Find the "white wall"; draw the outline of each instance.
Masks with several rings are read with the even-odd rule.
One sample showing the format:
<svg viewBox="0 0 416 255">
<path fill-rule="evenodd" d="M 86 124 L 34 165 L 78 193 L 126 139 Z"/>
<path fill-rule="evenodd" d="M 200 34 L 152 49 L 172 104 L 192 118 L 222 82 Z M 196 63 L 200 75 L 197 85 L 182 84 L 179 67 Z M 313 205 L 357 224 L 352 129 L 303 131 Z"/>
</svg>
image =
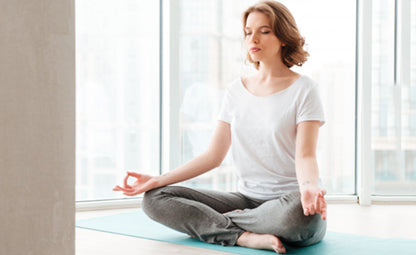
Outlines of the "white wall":
<svg viewBox="0 0 416 255">
<path fill-rule="evenodd" d="M 53 254 L 65 255 L 75 253 L 74 237 L 75 139 L 75 41 L 74 0 L 0 0 L 0 254 L 44 255 Z"/>
</svg>

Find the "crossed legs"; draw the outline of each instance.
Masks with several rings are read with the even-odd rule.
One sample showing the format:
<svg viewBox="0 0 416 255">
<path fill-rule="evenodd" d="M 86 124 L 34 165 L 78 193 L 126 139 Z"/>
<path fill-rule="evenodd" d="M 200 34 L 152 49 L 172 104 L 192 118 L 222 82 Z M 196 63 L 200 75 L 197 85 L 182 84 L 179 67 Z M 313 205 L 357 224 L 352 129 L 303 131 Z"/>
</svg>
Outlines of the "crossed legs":
<svg viewBox="0 0 416 255">
<path fill-rule="evenodd" d="M 166 186 L 146 192 L 144 197 L 142 206 L 144 211 L 150 218 L 178 231 L 182 232 L 197 238 L 204 242 L 213 243 L 229 246 L 237 245 L 254 248 L 275 250 L 280 253 L 285 252 L 282 242 L 299 246 L 306 246 L 320 241 L 325 234 L 326 222 L 320 219 L 320 215 L 304 216 L 300 200 L 300 194 L 295 192 L 274 200 L 265 201 L 249 198 L 239 193 L 231 193 L 188 188 L 179 186 Z"/>
</svg>

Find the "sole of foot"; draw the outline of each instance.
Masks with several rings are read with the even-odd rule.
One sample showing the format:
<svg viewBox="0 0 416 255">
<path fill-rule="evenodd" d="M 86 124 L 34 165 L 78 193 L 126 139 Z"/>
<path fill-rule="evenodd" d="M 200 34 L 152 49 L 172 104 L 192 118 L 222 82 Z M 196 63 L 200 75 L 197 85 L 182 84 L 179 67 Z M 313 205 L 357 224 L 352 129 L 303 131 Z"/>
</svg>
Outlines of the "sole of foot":
<svg viewBox="0 0 416 255">
<path fill-rule="evenodd" d="M 270 234 L 260 234 L 249 232 L 244 232 L 239 238 L 237 241 L 237 245 L 250 248 L 272 250 L 280 254 L 285 254 L 286 250 L 283 244 L 278 237 L 275 236 Z"/>
</svg>

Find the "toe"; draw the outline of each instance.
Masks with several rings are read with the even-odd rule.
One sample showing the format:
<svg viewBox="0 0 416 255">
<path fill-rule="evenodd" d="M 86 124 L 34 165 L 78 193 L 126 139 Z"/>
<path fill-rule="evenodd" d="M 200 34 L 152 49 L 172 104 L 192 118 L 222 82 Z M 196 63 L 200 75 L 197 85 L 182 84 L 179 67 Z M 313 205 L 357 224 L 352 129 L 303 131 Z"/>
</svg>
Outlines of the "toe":
<svg viewBox="0 0 416 255">
<path fill-rule="evenodd" d="M 277 248 L 275 251 L 280 254 L 285 254 L 286 252 L 285 248 L 283 247 L 281 248 Z"/>
</svg>

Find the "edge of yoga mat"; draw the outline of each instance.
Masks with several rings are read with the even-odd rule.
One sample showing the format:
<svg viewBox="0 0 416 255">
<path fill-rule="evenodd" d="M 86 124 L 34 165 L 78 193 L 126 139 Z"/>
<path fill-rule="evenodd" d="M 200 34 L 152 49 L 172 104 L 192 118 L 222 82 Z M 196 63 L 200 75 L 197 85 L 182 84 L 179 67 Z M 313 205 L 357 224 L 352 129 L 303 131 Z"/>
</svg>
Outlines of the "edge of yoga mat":
<svg viewBox="0 0 416 255">
<path fill-rule="evenodd" d="M 109 233 L 122 235 L 150 240 L 158 241 L 202 248 L 244 255 L 254 255 L 252 254 L 265 255 L 276 254 L 275 252 L 264 250 L 259 250 L 236 246 L 224 246 L 213 244 L 205 243 L 196 239 L 191 238 L 187 235 L 169 228 L 148 218 L 143 212 L 139 211 L 140 212 L 132 212 L 86 219 L 76 221 L 76 227 L 86 229 Z M 136 216 L 140 217 L 134 225 L 135 230 L 131 230 L 130 227 L 123 226 L 111 227 L 102 221 L 112 221 L 113 224 L 121 219 L 125 221 L 131 216 Z M 139 230 L 138 222 L 144 220 L 146 224 L 151 224 L 144 229 Z M 137 232 L 144 232 L 150 228 L 158 231 L 137 234 Z M 123 231 L 118 229 L 124 227 Z M 159 232 L 161 233 L 154 233 Z"/>
<path fill-rule="evenodd" d="M 160 224 L 150 219 L 140 210 L 132 212 L 122 213 L 111 215 L 79 220 L 76 221 L 76 227 L 81 228 L 145 239 L 153 240 L 197 247 L 244 255 L 259 254 L 257 255 L 277 254 L 272 251 L 252 249 L 238 246 L 224 246 L 205 243 L 189 237 L 185 234 L 178 232 Z M 323 254 L 352 255 L 361 254 L 365 255 L 378 254 L 395 254 L 399 255 L 416 254 L 416 240 L 406 239 L 388 239 L 333 232 L 328 232 L 325 237 L 320 243 L 307 247 L 301 248 L 297 248 L 286 246 L 288 254 L 303 254 L 314 255 Z"/>
</svg>

